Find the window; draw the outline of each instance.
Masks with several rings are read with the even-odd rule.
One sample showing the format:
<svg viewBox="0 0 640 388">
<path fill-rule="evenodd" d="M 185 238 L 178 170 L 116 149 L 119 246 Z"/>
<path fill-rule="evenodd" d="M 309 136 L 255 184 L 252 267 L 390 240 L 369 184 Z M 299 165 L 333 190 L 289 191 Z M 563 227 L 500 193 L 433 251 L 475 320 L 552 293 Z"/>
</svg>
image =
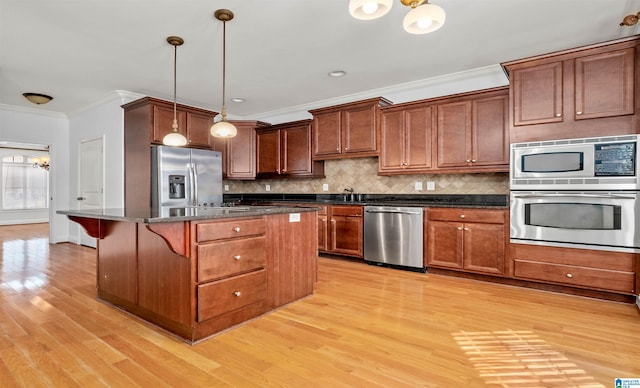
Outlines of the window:
<svg viewBox="0 0 640 388">
<path fill-rule="evenodd" d="M 33 167 L 37 158 L 33 156 L 21 155 L 3 156 L 2 161 L 2 210 L 11 210 L 44 209 L 48 208 L 48 173 L 44 168 Z"/>
</svg>

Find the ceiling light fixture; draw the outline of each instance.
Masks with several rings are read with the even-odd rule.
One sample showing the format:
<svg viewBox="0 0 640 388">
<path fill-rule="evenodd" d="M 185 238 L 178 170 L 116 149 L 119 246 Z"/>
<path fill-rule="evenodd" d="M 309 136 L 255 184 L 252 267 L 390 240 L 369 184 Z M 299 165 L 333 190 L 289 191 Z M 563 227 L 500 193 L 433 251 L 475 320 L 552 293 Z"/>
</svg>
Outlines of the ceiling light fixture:
<svg viewBox="0 0 640 388">
<path fill-rule="evenodd" d="M 174 78 L 173 91 L 173 117 L 172 132 L 171 132 L 163 137 L 163 144 L 170 146 L 183 146 L 187 144 L 187 138 L 182 134 L 178 132 L 178 126 L 176 108 L 177 103 L 176 100 L 177 57 L 177 46 L 183 45 L 184 41 L 182 38 L 175 36 L 171 36 L 166 39 L 168 43 L 174 46 Z"/>
<path fill-rule="evenodd" d="M 412 8 L 403 20 L 403 27 L 408 33 L 415 34 L 426 34 L 437 30 L 445 24 L 446 15 L 443 9 L 437 5 L 431 4 L 426 0 L 399 0 L 404 5 Z M 392 0 L 350 0 L 349 7 L 349 12 L 354 18 L 362 20 L 370 20 L 378 18 L 388 13 L 391 7 Z"/>
<path fill-rule="evenodd" d="M 49 102 L 54 98 L 52 97 L 47 95 L 36 93 L 23 93 L 23 96 L 29 101 L 35 104 L 42 105 L 40 104 L 45 104 Z"/>
<path fill-rule="evenodd" d="M 50 167 L 50 157 L 48 156 L 41 156 L 43 157 L 35 158 L 34 161 L 33 167 L 36 168 L 41 168 L 47 171 L 49 171 Z"/>
<path fill-rule="evenodd" d="M 640 12 L 636 13 L 638 14 L 632 14 L 625 16 L 623 20 L 619 25 L 620 26 L 632 26 L 636 24 L 637 24 L 640 19 Z"/>
<path fill-rule="evenodd" d="M 335 71 L 331 71 L 327 74 L 331 77 L 341 77 L 346 75 L 346 72 L 342 70 L 333 70 Z"/>
<path fill-rule="evenodd" d="M 220 138 L 230 138 L 236 136 L 237 132 L 237 128 L 231 123 L 227 121 L 226 117 L 227 115 L 225 102 L 226 82 L 226 22 L 233 19 L 234 15 L 230 10 L 224 9 L 217 9 L 214 14 L 215 18 L 223 22 L 223 55 L 222 78 L 222 97 L 221 120 L 213 125 L 210 129 L 210 132 L 212 136 Z"/>
</svg>

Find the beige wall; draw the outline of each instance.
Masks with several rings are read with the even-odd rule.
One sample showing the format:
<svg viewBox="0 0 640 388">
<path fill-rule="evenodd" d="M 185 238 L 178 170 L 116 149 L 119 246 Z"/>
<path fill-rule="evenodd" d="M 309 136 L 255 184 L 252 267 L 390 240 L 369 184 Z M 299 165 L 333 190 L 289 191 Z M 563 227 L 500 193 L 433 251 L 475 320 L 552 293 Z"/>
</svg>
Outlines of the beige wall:
<svg viewBox="0 0 640 388">
<path fill-rule="evenodd" d="M 355 192 L 370 194 L 508 194 L 508 173 L 503 173 L 407 175 L 395 176 L 377 176 L 378 158 L 360 158 L 355 159 L 331 160 L 325 161 L 325 179 L 293 179 L 242 181 L 225 180 L 224 184 L 229 186 L 227 193 L 267 193 L 265 186 L 270 185 L 270 193 L 307 193 L 311 194 L 330 193 L 340 193 L 346 188 L 353 188 Z M 432 191 L 426 191 L 427 181 L 434 181 L 436 190 Z M 416 181 L 423 182 L 423 191 L 416 191 L 414 187 Z M 321 186 L 328 183 L 329 191 L 324 193 Z"/>
</svg>

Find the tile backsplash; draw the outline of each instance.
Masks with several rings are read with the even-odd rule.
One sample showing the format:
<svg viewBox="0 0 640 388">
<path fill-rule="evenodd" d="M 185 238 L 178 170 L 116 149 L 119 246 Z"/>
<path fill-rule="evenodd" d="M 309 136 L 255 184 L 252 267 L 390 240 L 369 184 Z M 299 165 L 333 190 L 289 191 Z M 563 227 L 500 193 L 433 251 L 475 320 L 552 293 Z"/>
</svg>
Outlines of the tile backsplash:
<svg viewBox="0 0 640 388">
<path fill-rule="evenodd" d="M 354 159 L 329 160 L 325 161 L 325 179 L 265 179 L 250 181 L 224 180 L 224 184 L 229 186 L 229 190 L 224 193 L 267 193 L 266 186 L 270 185 L 270 193 L 307 193 L 311 194 L 332 193 L 341 193 L 345 189 L 353 188 L 354 192 L 370 194 L 508 194 L 509 190 L 508 181 L 508 173 L 447 174 L 421 174 L 390 176 L 378 176 L 378 158 L 358 158 Z M 435 190 L 427 191 L 427 182 L 434 182 Z M 422 182 L 422 191 L 416 191 L 416 182 Z M 323 184 L 327 184 L 329 191 L 323 191 Z"/>
</svg>

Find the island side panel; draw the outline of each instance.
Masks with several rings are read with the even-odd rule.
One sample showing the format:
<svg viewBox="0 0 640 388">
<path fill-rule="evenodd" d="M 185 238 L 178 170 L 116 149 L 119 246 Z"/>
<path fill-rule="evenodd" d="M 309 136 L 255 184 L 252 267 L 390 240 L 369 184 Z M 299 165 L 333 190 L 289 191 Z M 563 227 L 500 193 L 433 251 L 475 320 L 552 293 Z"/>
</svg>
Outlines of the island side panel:
<svg viewBox="0 0 640 388">
<path fill-rule="evenodd" d="M 187 327 L 191 327 L 195 317 L 195 313 L 192 302 L 195 298 L 195 292 L 192 282 L 195 277 L 195 266 L 190 258 L 174 253 L 165 239 L 159 235 L 149 230 L 145 224 L 139 223 L 137 227 L 138 231 L 138 285 L 139 289 L 138 306 L 162 318 L 162 322 L 154 322 L 164 327 L 168 326 L 166 321 L 171 321 Z M 185 223 L 176 223 L 176 228 L 185 228 Z"/>
<path fill-rule="evenodd" d="M 137 304 L 137 298 L 137 235 L 135 223 L 103 220 L 99 220 L 102 238 L 97 241 L 97 285 L 99 298 L 119 306 L 125 303 Z"/>
<path fill-rule="evenodd" d="M 273 215 L 268 218 L 267 241 L 269 241 L 268 270 L 268 297 L 271 308 L 275 308 L 312 294 L 317 277 L 317 252 L 318 248 L 317 219 L 317 212 L 302 212 L 298 213 Z M 300 218 L 297 222 L 298 214 Z"/>
</svg>

